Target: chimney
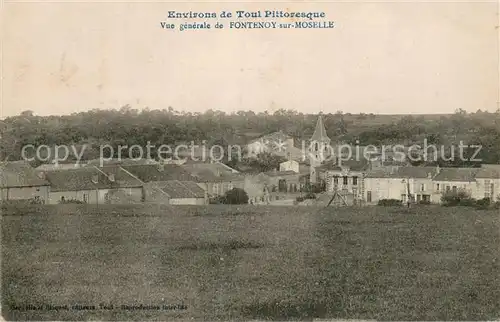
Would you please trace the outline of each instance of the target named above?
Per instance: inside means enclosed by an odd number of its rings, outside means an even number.
[[[109,181],[114,182],[115,182],[115,175],[111,173],[109,173],[108,176]]]
[[[441,170],[440,165],[439,167],[439,163],[436,167],[436,174],[439,174]]]
[[[160,162],[157,166],[159,172],[163,172],[164,170],[164,163],[162,162]]]
[[[94,184],[97,184],[98,182],[98,174],[93,174],[91,180]]]

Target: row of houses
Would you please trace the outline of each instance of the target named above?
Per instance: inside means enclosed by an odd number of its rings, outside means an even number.
[[[324,180],[326,187],[326,192],[331,194],[338,193],[347,200],[360,201],[370,204],[374,204],[383,199],[396,199],[405,202],[410,198],[415,202],[426,201],[432,203],[439,203],[444,192],[461,190],[466,192],[473,198],[477,199],[488,198],[495,200],[500,196],[500,165],[484,165],[480,168],[444,168],[438,167],[390,166],[371,167],[369,163],[355,162],[353,165],[349,163],[334,167],[319,169],[318,180]]]
[[[268,203],[272,200],[284,199],[303,190],[308,176],[308,168],[290,168],[290,164],[284,163],[280,169],[264,173],[252,174],[243,174],[219,162],[207,163],[166,164],[160,163],[109,163],[103,166],[95,165],[91,163],[77,167],[50,167],[44,166],[34,169],[27,163],[22,161],[1,163],[0,168],[0,200],[36,200],[44,203],[53,204],[75,201],[94,204],[117,203],[121,204],[147,202],[174,204],[207,204],[211,198],[224,195],[228,191],[234,188],[240,188],[246,191],[252,204]]]

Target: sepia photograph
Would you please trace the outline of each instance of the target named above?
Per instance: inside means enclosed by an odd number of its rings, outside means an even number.
[[[476,1],[264,0],[260,1],[78,0],[0,0],[0,321],[499,321],[500,313],[500,1]]]

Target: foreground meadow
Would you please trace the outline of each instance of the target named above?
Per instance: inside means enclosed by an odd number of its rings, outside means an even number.
[[[270,319],[277,320],[336,318],[395,320],[491,320],[500,318],[500,216],[498,212],[455,208],[426,207],[413,209],[372,207],[359,209],[288,207],[220,206],[198,207],[117,206],[61,205],[19,210],[5,208],[2,213],[2,316],[8,320],[165,320],[169,319],[226,320]]]

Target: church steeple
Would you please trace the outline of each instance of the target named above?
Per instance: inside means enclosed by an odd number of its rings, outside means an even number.
[[[320,143],[330,143],[330,139],[327,135],[326,130],[324,126],[322,118],[322,114],[320,113],[318,117],[316,125],[315,130],[311,138],[311,141],[314,141]]]

